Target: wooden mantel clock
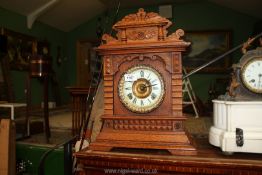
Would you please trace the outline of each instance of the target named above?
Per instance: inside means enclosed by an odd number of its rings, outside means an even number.
[[[131,148],[154,149],[164,149],[173,154],[180,155],[195,155],[196,151],[184,129],[183,121],[187,118],[182,114],[182,71],[181,54],[191,44],[180,39],[184,34],[184,30],[180,29],[167,37],[167,28],[173,23],[153,12],[147,13],[141,8],[137,13],[125,16],[122,20],[116,23],[113,27],[117,32],[117,39],[107,34],[103,36],[104,43],[97,48],[99,54],[103,56],[104,72],[104,104],[103,127],[101,131],[94,142],[90,144],[90,150],[109,151],[113,148]]]

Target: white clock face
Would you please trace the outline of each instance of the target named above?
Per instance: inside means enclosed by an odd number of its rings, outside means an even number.
[[[245,86],[251,91],[255,93],[262,93],[262,58],[255,58],[257,59],[253,59],[246,64],[243,68],[241,72],[242,80]]]
[[[151,111],[158,107],[161,103],[164,97],[165,89],[163,79],[159,72],[151,67],[143,65],[138,65],[140,66],[135,66],[131,68],[126,72],[122,76],[119,82],[118,87],[118,91],[120,100],[124,105],[125,107],[134,112],[141,113],[146,113]]]

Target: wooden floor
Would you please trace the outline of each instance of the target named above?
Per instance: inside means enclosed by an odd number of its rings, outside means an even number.
[[[49,116],[49,122],[51,134],[51,136],[48,142],[46,141],[46,137],[44,132],[43,129],[43,114],[40,112],[35,112],[31,117],[31,130],[32,130],[29,137],[25,137],[17,140],[18,143],[25,144],[41,146],[50,147],[61,143],[66,140],[67,140],[72,137],[71,131],[72,125],[72,114],[70,109],[68,108],[63,108],[65,109],[61,109],[51,110]],[[19,123],[19,119],[18,122],[18,127],[21,127]],[[18,130],[22,130],[20,129],[18,128]],[[22,118],[24,117],[19,117]]]

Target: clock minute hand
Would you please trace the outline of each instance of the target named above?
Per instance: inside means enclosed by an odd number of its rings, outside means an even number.
[[[140,88],[143,92],[147,87],[158,85],[156,84],[151,84],[153,85],[149,84],[151,85],[142,84],[142,86],[140,86]]]
[[[156,84],[151,84],[153,85],[149,84],[151,85],[145,85],[145,87],[148,87],[158,85]]]

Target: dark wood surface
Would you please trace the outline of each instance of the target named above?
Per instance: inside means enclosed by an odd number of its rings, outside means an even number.
[[[82,171],[78,174],[84,175],[109,174],[109,170],[113,174],[132,174],[131,171],[140,172],[135,174],[182,174],[186,175],[193,174],[205,175],[203,174],[244,175],[258,175],[262,174],[262,154],[246,153],[235,153],[232,155],[225,155],[220,149],[209,144],[207,137],[202,138],[194,138],[196,145],[198,154],[194,156],[179,156],[171,155],[167,151],[161,150],[126,149],[116,149],[110,152],[105,152],[86,150],[76,153],[75,153],[78,163],[82,165]]]

